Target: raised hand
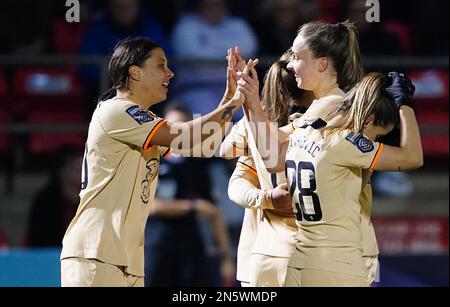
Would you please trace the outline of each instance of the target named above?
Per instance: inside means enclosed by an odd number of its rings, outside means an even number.
[[[247,64],[242,73],[237,73],[240,77],[238,84],[238,91],[244,94],[246,99],[245,103],[249,104],[260,103],[259,88],[259,82],[257,73],[254,67],[259,63],[258,59],[254,60],[250,59]]]
[[[389,72],[387,80],[387,86],[385,90],[392,96],[398,108],[403,105],[413,107],[413,103],[412,98],[415,91],[415,88],[410,79],[407,78],[404,74],[396,72]]]
[[[238,73],[244,71],[246,64],[240,54],[240,49],[236,46],[236,47],[227,49],[227,57],[226,57],[228,65],[227,66],[227,81],[226,90],[224,95],[227,100],[231,99],[235,93],[237,88],[237,82],[239,79]]]

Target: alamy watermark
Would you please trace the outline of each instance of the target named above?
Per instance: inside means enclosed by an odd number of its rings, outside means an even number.
[[[65,6],[70,8],[66,11],[65,20],[70,23],[76,22],[80,22],[80,5],[79,0],[66,0]]]
[[[170,133],[175,136],[170,145],[174,152],[183,156],[204,157],[220,157],[229,159],[236,157],[234,145],[238,148],[242,149],[242,145],[249,142],[248,139],[243,142],[241,129],[234,127],[232,122],[228,122],[223,126],[215,122],[201,123],[200,114],[194,114],[194,119],[191,126],[183,125],[172,125]],[[271,123],[269,128],[264,121],[258,123],[248,122],[247,130],[246,134],[251,133],[254,140],[257,144],[258,155],[263,159],[267,167],[272,168],[277,166],[279,150],[278,149],[278,123]],[[220,150],[223,139],[223,134],[226,130],[230,132],[227,136],[228,151]],[[250,147],[245,149],[251,151]]]
[[[376,22],[380,22],[380,5],[379,0],[366,0],[365,6],[369,8],[366,13],[365,18],[366,16],[366,21],[370,23]]]

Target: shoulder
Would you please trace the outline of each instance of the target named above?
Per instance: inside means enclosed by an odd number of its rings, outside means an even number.
[[[340,144],[342,148],[353,149],[351,150],[356,150],[362,153],[367,153],[372,152],[375,148],[374,142],[373,142],[360,133],[354,133],[348,130],[344,130],[336,134],[336,142]]]
[[[250,171],[252,173],[256,175],[257,174],[255,162],[254,162],[253,158],[252,158],[248,156],[241,156],[238,161],[237,163],[237,167],[239,166]]]
[[[323,106],[328,105],[340,104],[343,102],[344,96],[338,95],[336,95],[332,94],[334,95],[329,95],[321,98],[315,101],[316,104],[319,104]]]
[[[109,100],[100,102],[96,110],[98,118],[102,124],[109,123],[113,123],[117,124],[121,122],[136,123],[140,125],[159,119],[157,116],[148,111],[141,109],[139,106],[127,99],[119,98],[114,98]]]

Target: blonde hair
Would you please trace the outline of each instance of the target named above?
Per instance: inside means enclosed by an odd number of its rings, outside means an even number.
[[[392,98],[385,90],[386,81],[384,75],[380,73],[369,73],[353,88],[347,93],[342,105],[336,112],[336,120],[332,120],[328,126],[328,129],[343,131],[347,129],[355,133],[362,133],[367,119],[370,115],[374,115],[374,125],[385,127],[390,124],[396,124],[399,119],[398,110]]]
[[[293,56],[291,50],[287,50],[275,63],[274,62],[264,77],[264,83],[262,91],[262,103],[269,120],[273,122],[278,122],[279,125],[286,125],[288,121],[289,112],[291,105],[302,99],[304,91],[298,88],[296,82],[294,73],[286,67]]]
[[[313,22],[307,23],[301,26],[298,31],[298,35],[302,35],[305,39],[308,47],[316,58],[323,57],[329,57],[332,61],[335,70],[337,74],[337,82],[340,88],[346,92],[352,88],[364,75],[362,59],[359,46],[358,32],[354,24],[346,21],[335,24],[328,24],[321,22]]]

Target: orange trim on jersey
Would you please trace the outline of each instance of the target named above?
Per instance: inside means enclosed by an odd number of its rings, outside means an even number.
[[[173,150],[174,149],[170,148],[165,152],[167,153],[163,154],[163,158],[166,158],[172,154]]]
[[[156,124],[150,132],[144,143],[143,149],[146,150],[150,149],[151,147],[150,143],[152,138],[159,128],[166,123],[166,120],[162,120],[157,124]]]
[[[293,121],[290,125],[291,131],[292,134],[295,130],[294,123]]]
[[[242,148],[238,146],[234,143],[232,143],[232,146],[240,150],[246,150],[246,147]]]
[[[370,170],[374,170],[372,169],[374,168],[383,149],[384,145],[383,143],[380,143],[380,145],[374,158],[369,168]]]
[[[238,161],[238,163],[240,163],[244,168],[245,169],[254,175],[257,176],[257,171],[251,167],[246,164],[242,162]]]

